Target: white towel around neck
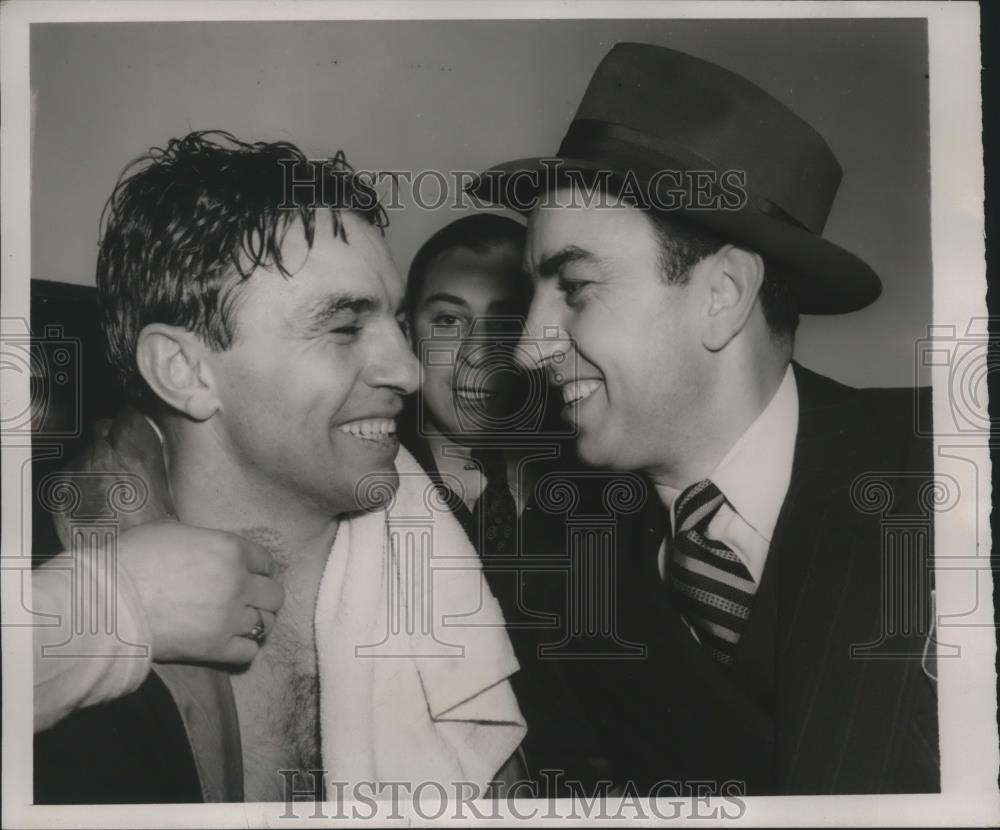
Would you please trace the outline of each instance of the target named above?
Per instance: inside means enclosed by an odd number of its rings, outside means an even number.
[[[388,510],[359,514],[341,523],[320,584],[316,610],[316,624],[323,764],[330,781],[344,784],[435,781],[448,788],[458,781],[485,787],[521,742],[527,729],[507,677],[519,668],[504,627],[503,616],[484,579],[477,554],[455,517],[436,500],[432,482],[409,453],[401,448],[396,464],[401,483]]]

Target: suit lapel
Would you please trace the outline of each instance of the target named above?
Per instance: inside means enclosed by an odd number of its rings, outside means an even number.
[[[800,421],[789,492],[781,512],[768,558],[777,576],[775,700],[776,746],[776,774],[781,792],[804,793],[879,791],[888,764],[910,668],[906,662],[852,659],[850,647],[875,641],[881,629],[883,613],[881,527],[877,517],[866,516],[851,505],[850,488],[858,474],[874,471],[887,452],[872,435],[872,428],[859,393],[795,366],[800,403]]]
[[[645,730],[634,740],[633,753],[643,746],[676,752],[679,773],[688,778],[703,776],[720,780],[727,778],[744,780],[750,792],[767,791],[770,771],[762,760],[770,754],[773,739],[770,720],[763,708],[734,681],[729,670],[712,660],[698,644],[670,602],[647,542],[633,531],[620,547],[625,563],[622,576],[620,606],[623,610],[623,632],[625,639],[644,643],[647,649],[646,660],[622,662],[615,672],[606,672],[601,693],[609,695],[607,705],[617,705]],[[643,522],[631,526],[644,531]],[[610,703],[616,692],[622,699]]]
[[[844,455],[853,449],[843,438],[853,416],[844,396],[816,384],[813,378],[795,366],[800,406],[800,420],[789,490],[777,524],[769,558],[778,578],[775,709],[777,729],[776,766],[780,788],[786,791],[826,792],[839,762],[829,743],[832,725],[821,723],[839,703],[828,699],[828,673],[832,661],[848,671],[856,669],[835,658],[834,631],[843,613],[854,564],[848,517],[839,515],[834,506],[836,491],[847,487],[847,465]]]
[[[779,580],[773,557],[769,556],[753,603],[750,616],[743,631],[734,656],[735,660],[731,671],[744,688],[763,706],[769,711],[773,708],[777,618],[777,593]]]

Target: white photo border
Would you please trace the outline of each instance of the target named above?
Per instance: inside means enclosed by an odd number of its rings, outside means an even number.
[[[269,2],[201,0],[194,2],[14,2],[0,7],[0,53],[2,57],[2,317],[28,317],[30,261],[30,155],[29,28],[32,22],[212,20],[586,18],[881,18],[918,17],[927,19],[930,75],[933,312],[935,324],[957,326],[986,317],[983,202],[984,190],[980,79],[979,9],[976,4],[893,2],[740,3],[676,2],[521,2],[472,4],[455,2]],[[949,638],[971,661],[939,661],[942,794],[920,795],[749,798],[741,822],[752,826],[857,825],[927,826],[1000,824],[995,660],[996,645],[990,571],[986,569],[977,604],[964,626],[949,628]],[[136,827],[141,826],[204,827],[282,826],[283,804],[188,805],[80,807],[31,807],[31,717],[32,707],[30,633],[21,603],[21,525],[30,522],[30,499],[22,498],[20,472],[27,448],[5,447],[2,459],[3,653],[6,672],[3,687],[3,812],[6,826]],[[987,447],[962,444],[961,456],[980,471],[976,502],[941,516],[935,524],[937,555],[977,556],[969,535],[974,527],[979,556],[990,555],[990,461]],[[938,615],[966,613],[970,602],[968,573],[941,568],[936,571]],[[5,377],[0,393],[4,412],[24,411],[29,398],[27,377]],[[935,424],[948,417],[948,366],[933,370]],[[935,438],[936,461],[955,457],[955,443]],[[364,820],[304,820],[315,826],[360,826]],[[546,819],[543,804],[533,824],[560,824],[560,819]],[[432,824],[411,811],[406,822]],[[675,823],[697,826],[705,821],[678,819]]]

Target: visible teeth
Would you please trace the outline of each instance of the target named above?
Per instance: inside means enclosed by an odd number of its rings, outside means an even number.
[[[386,435],[395,434],[396,430],[396,423],[394,419],[385,418],[354,421],[344,424],[339,427],[341,431],[357,437],[369,440],[376,440]]]
[[[455,394],[463,398],[478,400],[486,400],[492,397],[493,393],[489,390],[485,390],[466,388],[455,388]]]
[[[582,400],[588,397],[601,386],[601,381],[595,380],[583,380],[567,383],[562,388],[562,392],[564,403],[569,404]]]

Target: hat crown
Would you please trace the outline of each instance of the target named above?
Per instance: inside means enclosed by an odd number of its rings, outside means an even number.
[[[843,174],[839,163],[821,135],[783,103],[738,74],[682,52],[649,44],[621,43],[614,46],[597,67],[556,157],[520,159],[493,166],[468,187],[478,197],[527,214],[534,209],[543,193],[577,182],[619,187],[645,209],[672,211],[726,241],[747,247],[764,257],[768,268],[786,280],[801,312],[825,314],[851,312],[872,303],[882,291],[879,277],[861,258],[821,236]],[[733,194],[727,187],[735,183],[735,199],[712,199]]]
[[[675,50],[647,44],[619,43],[604,57],[592,77],[559,153],[601,161],[579,143],[580,126],[599,124],[614,125],[634,131],[647,147],[651,141],[665,159],[680,160],[686,168],[745,171],[748,195],[771,203],[811,232],[822,233],[842,177],[841,166],[821,135],[785,105],[750,81],[715,64]]]

